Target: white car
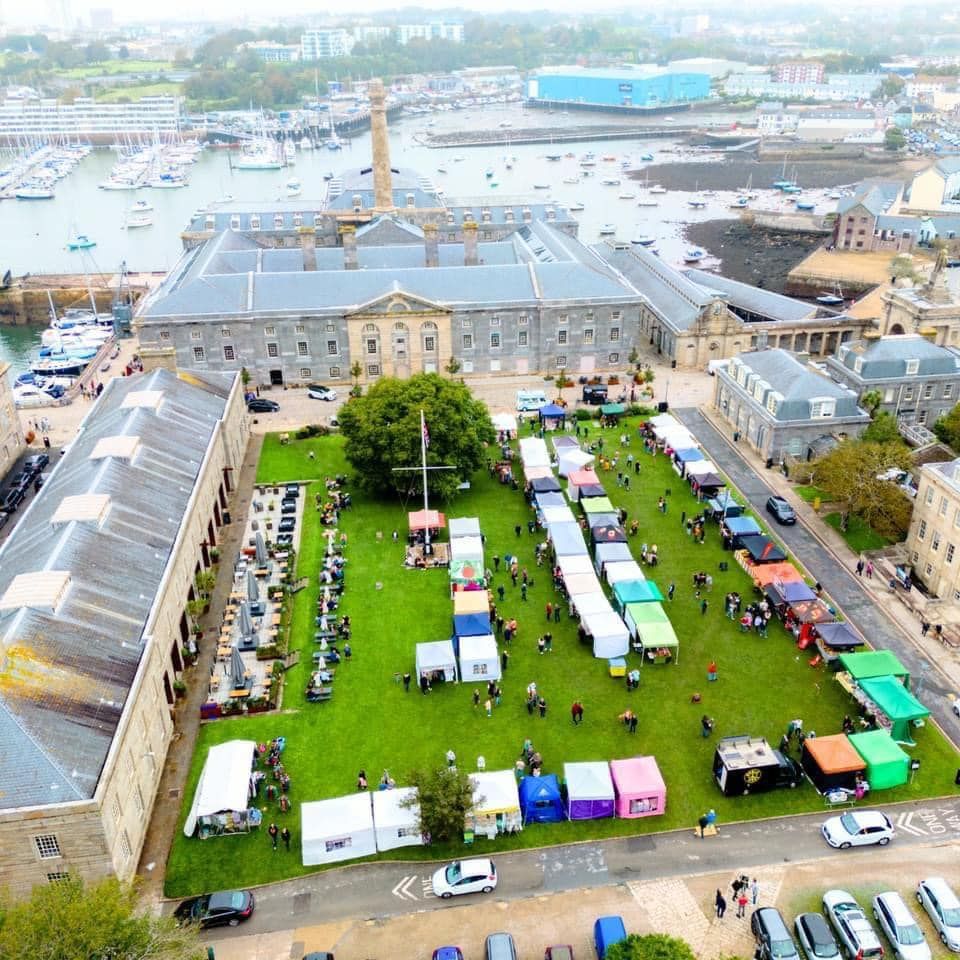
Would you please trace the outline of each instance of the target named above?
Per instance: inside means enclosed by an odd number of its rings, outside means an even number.
[[[917,899],[928,915],[941,940],[951,951],[960,952],[960,901],[945,880],[939,877],[932,877],[920,881],[916,893]]]
[[[332,402],[337,399],[337,394],[333,389],[317,384],[311,384],[308,388],[307,392],[309,398]]]
[[[920,927],[899,893],[891,891],[876,895],[873,899],[873,915],[893,946],[895,956],[903,960],[931,960],[931,952]]]
[[[453,862],[435,871],[432,879],[433,895],[446,899],[456,895],[479,892],[490,893],[496,888],[498,880],[496,869],[490,858],[479,858]]]
[[[825,840],[831,847],[845,849],[854,846],[878,844],[887,845],[894,835],[894,827],[883,812],[867,810],[855,810],[827,820],[821,827],[821,832]]]

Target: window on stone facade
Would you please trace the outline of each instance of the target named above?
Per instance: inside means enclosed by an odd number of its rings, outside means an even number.
[[[931,550],[935,552],[939,549],[941,538],[939,533],[935,531],[932,536],[931,543]]]
[[[491,316],[489,321],[490,327],[497,327],[501,325],[501,321],[499,316]]]
[[[282,229],[284,226],[284,216],[281,214],[275,214],[273,218],[273,224],[275,229]]]
[[[119,846],[120,852],[124,860],[129,860],[132,855],[132,849],[130,844],[129,837],[126,830],[120,832],[119,841]]]
[[[557,343],[563,345],[567,343],[567,330],[561,330],[557,332]]]
[[[556,366],[558,369],[562,369],[566,367],[567,363],[567,357],[564,355],[558,355],[556,359]]]
[[[230,219],[230,228],[234,230],[239,230],[240,226],[240,219],[239,215],[232,215]]]
[[[925,563],[925,574],[928,576],[932,575],[933,567],[931,563]]]
[[[145,807],[143,797],[139,785],[135,785],[133,795],[134,803],[138,813],[142,815],[145,811]]]
[[[501,339],[499,333],[490,333],[490,349],[499,349],[501,345]]]
[[[366,342],[366,350],[368,354],[376,354],[378,351],[378,341],[373,338],[369,338]]]
[[[528,346],[528,333],[525,331],[518,331],[518,346],[524,347]]]
[[[194,362],[201,363],[205,362],[205,350],[203,346],[198,346],[193,348],[193,352]]]
[[[859,356],[854,359],[854,369],[855,373],[860,374],[863,368],[863,358]]]
[[[558,323],[564,324],[568,322],[569,318],[569,315],[565,313],[561,313],[558,317]]]
[[[279,344],[275,342],[271,342],[267,344],[267,356],[270,358],[278,358],[280,354],[279,349]]]
[[[932,384],[926,384],[924,390],[924,399],[931,399],[933,395],[934,385]]]
[[[594,341],[594,331],[591,327],[583,330],[583,345],[592,345]]]
[[[926,492],[925,499],[926,505],[931,505],[933,502],[935,494],[934,488],[932,486],[928,486]]]
[[[953,394],[953,385],[948,383],[944,385],[942,395],[943,399],[951,399]]]
[[[298,356],[302,357],[310,355],[309,349],[309,345],[307,341],[297,341],[297,350]]]
[[[335,340],[327,340],[327,351],[328,355],[334,356],[338,355],[339,349],[338,342]]]
[[[329,377],[333,379],[340,378],[341,374],[340,368],[336,366],[329,367]]]
[[[367,369],[368,376],[380,376],[380,366],[377,364],[368,364]]]
[[[336,332],[336,324],[331,322],[327,322],[325,326],[325,330],[329,333]]]
[[[461,327],[464,329],[468,329],[472,328],[472,319],[464,318],[461,322]]]
[[[590,310],[585,312],[584,318],[586,322],[592,322],[594,319],[594,311]]]
[[[222,327],[220,332],[223,338],[231,338],[231,329],[228,327]]]
[[[191,330],[191,339],[196,340],[202,340],[202,331],[194,329],[196,330]]]
[[[617,321],[621,320],[622,316],[622,312],[618,310],[611,312],[611,321]]]
[[[490,372],[501,372],[501,360],[492,358],[490,360]]]
[[[612,364],[619,362],[620,358],[619,353],[612,353],[608,355],[608,362]]]
[[[473,349],[473,334],[464,334],[462,338],[463,349]]]
[[[922,425],[926,423],[928,418],[928,410],[923,409],[919,411],[917,418],[917,422]]]
[[[925,520],[921,520],[918,527],[917,537],[920,542],[924,541],[926,536],[927,525]]]
[[[609,339],[611,342],[615,342],[619,341],[620,337],[620,327],[611,327],[609,334]]]
[[[34,837],[34,841],[38,854],[41,859],[49,859],[60,858],[62,855],[57,836],[52,834],[47,835],[39,835]]]
[[[159,339],[162,341],[169,341],[171,337],[170,332],[166,330],[161,330],[159,333]]]
[[[253,214],[250,218],[250,229],[253,231],[259,231],[261,228],[261,219],[259,215]]]
[[[919,359],[909,359],[905,361],[905,374],[908,376],[913,376],[917,375],[919,367]]]
[[[70,874],[65,871],[59,871],[57,872],[52,872],[47,874],[47,879],[49,883],[58,883],[70,879]]]
[[[529,322],[529,318],[527,314],[520,314],[518,318],[518,325],[527,325]]]
[[[436,349],[436,338],[433,336],[426,336],[424,339],[424,350],[427,352],[434,352]]]
[[[223,350],[224,361],[235,361],[235,349],[233,345],[224,345]]]
[[[305,324],[295,324],[295,334],[305,334]]]
[[[948,499],[942,496],[939,505],[939,515],[942,517],[946,517],[948,509]]]
[[[264,336],[276,336],[276,329],[274,325],[269,325],[264,327]]]
[[[303,224],[303,215],[300,213],[295,213],[293,216],[293,226],[300,228]]]
[[[945,553],[945,562],[949,564],[953,562],[954,557],[955,547],[953,543],[948,543]]]
[[[312,368],[301,367],[299,371],[300,380],[301,379],[307,380],[312,378]]]

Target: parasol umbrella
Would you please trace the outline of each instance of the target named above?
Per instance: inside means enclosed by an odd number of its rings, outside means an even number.
[[[261,532],[257,531],[255,540],[256,560],[258,567],[262,568],[266,566],[268,560],[267,553],[263,537]]]
[[[230,664],[230,676],[234,689],[240,689],[245,687],[246,677],[246,670],[241,653],[238,647],[234,646],[232,650]]]
[[[250,611],[249,603],[245,602],[240,605],[239,628],[241,637],[245,638],[250,636],[255,633]]]
[[[247,592],[249,601],[254,602],[259,600],[259,589],[256,577],[254,571],[251,569],[247,571]]]

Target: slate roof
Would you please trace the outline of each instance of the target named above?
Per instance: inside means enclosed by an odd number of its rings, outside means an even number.
[[[681,273],[707,292],[723,298],[733,307],[766,317],[771,320],[794,322],[815,317],[818,309],[807,303],[724,277],[718,274],[698,269],[684,269]]]
[[[861,340],[842,345],[836,357],[829,358],[828,364],[841,366],[861,380],[883,380],[907,377],[906,364],[908,360],[919,360],[918,372],[909,376],[922,378],[931,376],[954,375],[958,374],[958,358],[951,350],[929,342],[926,338],[918,335],[902,335],[898,336],[885,336],[875,340]],[[854,368],[858,359],[863,362],[859,374]]]
[[[888,181],[863,181],[852,197],[843,197],[837,204],[838,213],[842,214],[854,207],[861,204],[876,217],[887,211],[896,199],[902,187],[901,183]]]
[[[18,575],[47,570],[68,572],[71,581],[55,609],[25,606],[0,611],[0,809],[45,805],[92,798],[144,651],[144,634],[202,462],[224,409],[233,375],[206,374],[191,384],[164,370],[112,380],[0,552],[0,598]],[[53,529],[50,522],[65,496],[108,495],[110,504],[101,524],[74,520]],[[119,435],[139,437],[140,449],[131,461],[113,457],[91,461],[90,454],[100,440]],[[122,408],[123,400],[136,391],[162,391],[160,407]]]
[[[960,172],[960,157],[945,157],[938,160],[935,165],[937,170],[947,176]]]
[[[934,470],[941,474],[949,484],[955,491],[960,492],[960,458],[951,461],[932,463],[923,465],[922,470]]]

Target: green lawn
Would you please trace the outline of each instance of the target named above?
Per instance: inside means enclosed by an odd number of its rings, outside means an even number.
[[[181,91],[181,84],[174,82],[157,82],[110,88],[98,92],[96,98],[98,102],[110,103],[130,101],[149,96],[178,95]]]
[[[812,485],[796,485],[792,489],[798,496],[806,502],[811,503],[818,497],[823,504],[829,501],[829,497],[824,491],[817,487]]]
[[[716,719],[715,736],[748,732],[777,742],[790,719],[802,716],[807,728],[823,734],[836,731],[851,702],[825,674],[811,669],[778,625],[767,639],[743,634],[723,616],[723,593],[735,588],[750,597],[750,581],[721,548],[716,526],[709,525],[706,545],[695,545],[681,529],[681,512],[693,513],[696,502],[663,457],[640,455],[643,470],[628,492],[616,486],[615,472],[601,475],[611,498],[641,522],[641,534],[631,543],[637,555],[644,540],[658,543],[661,565],[653,574],[663,590],[674,580],[677,594],[668,611],[681,642],[678,665],[643,667],[640,691],[629,694],[577,640],[575,626],[568,618],[553,627],[554,653],[539,656],[535,639],[546,629],[545,602],[555,599],[547,569],[534,566],[534,538],[525,531],[529,512],[521,493],[495,483],[484,472],[473,478],[470,490],[443,507],[449,516],[480,516],[488,558],[516,553],[535,579],[526,604],[503,574],[493,580],[507,589],[500,611],[519,620],[519,637],[512,643],[510,666],[501,684],[505,698],[490,720],[471,704],[471,684],[405,694],[393,675],[413,669],[414,643],[450,636],[452,608],[446,572],[404,570],[401,564],[406,515],[419,502],[377,502],[354,491],[354,509],[343,514],[341,528],[349,535],[344,611],[354,619],[353,661],[339,665],[332,702],[310,706],[302,699],[311,655],[320,543],[317,512],[306,512],[298,573],[311,578],[311,586],[295,596],[292,642],[302,650],[301,664],[288,671],[282,712],[203,724],[182,804],[182,824],[209,746],[229,739],[287,737],[285,763],[292,780],[293,811],[285,816],[295,838],[291,853],[272,853],[265,833],[201,842],[176,834],[167,869],[166,894],[178,896],[231,884],[259,884],[307,873],[299,858],[299,802],[351,793],[361,767],[374,784],[386,768],[402,786],[410,769],[440,763],[450,747],[469,770],[483,754],[489,771],[512,767],[527,735],[544,757],[545,771],[562,775],[563,762],[655,754],[669,789],[666,816],[632,821],[611,820],[534,826],[513,837],[475,843],[478,853],[691,826],[708,807],[716,808],[721,822],[822,809],[822,800],[808,787],[745,798],[722,798],[711,777],[712,741],[700,738],[699,718],[705,711]],[[269,436],[263,449],[257,481],[309,480],[348,470],[339,436],[282,445]],[[884,801],[930,796],[952,780],[956,754],[931,723],[918,733],[923,773],[914,784],[883,793]],[[529,718],[525,706],[525,687],[534,679],[550,705],[547,719]],[[696,570],[710,571],[715,581],[704,616],[690,584]],[[459,846],[404,849],[391,854],[400,859],[439,858],[459,853]],[[631,737],[615,717],[629,706],[640,715],[639,732]],[[573,728],[568,707],[576,696],[586,706],[583,726]],[[705,674],[711,658],[719,665],[719,681],[707,684]],[[670,489],[668,514],[657,512],[657,497]],[[603,431],[608,450],[621,431]],[[281,817],[275,808],[265,810],[265,821]],[[694,691],[703,694],[703,704],[690,703]],[[400,530],[401,544],[391,543],[392,530]],[[728,571],[719,571],[720,560],[730,561]]]
[[[126,60],[113,60],[100,63],[59,70],[56,71],[57,75],[70,79],[85,79],[92,76],[99,76],[113,74],[161,73],[174,69],[174,64],[169,61],[156,61],[130,59]]]
[[[841,530],[841,514],[837,512],[826,515],[823,520],[841,535],[851,550],[857,553],[879,549],[888,545],[891,541],[877,533],[860,518],[856,516],[851,516],[846,530]]]

